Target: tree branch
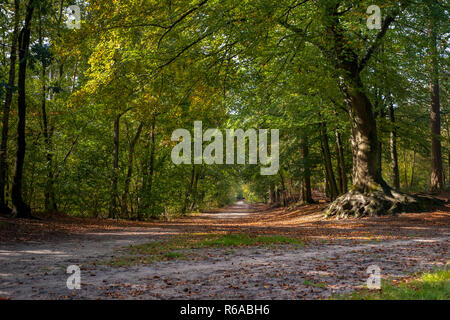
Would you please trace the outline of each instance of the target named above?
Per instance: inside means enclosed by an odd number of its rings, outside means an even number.
[[[397,15],[398,11],[396,11],[394,15],[389,15],[384,21],[381,29],[377,35],[374,41],[370,47],[367,51],[365,55],[362,59],[358,64],[358,72],[361,72],[365,67],[370,59],[372,55],[375,51],[380,45],[382,41],[382,40],[390,26],[395,19],[396,14]]]

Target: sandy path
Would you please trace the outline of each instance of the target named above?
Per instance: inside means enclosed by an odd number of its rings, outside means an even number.
[[[191,260],[176,260],[124,268],[112,268],[94,262],[120,255],[122,249],[129,245],[153,241],[178,232],[167,228],[141,228],[128,228],[126,232],[110,232],[88,233],[56,241],[48,241],[41,243],[17,243],[0,245],[0,296],[16,299],[57,299],[61,298],[106,299],[116,298],[137,299],[301,299],[323,298],[335,293],[348,292],[365,283],[367,277],[366,270],[369,265],[377,264],[381,269],[383,276],[400,276],[408,273],[445,265],[449,258],[450,237],[448,233],[437,234],[432,238],[419,238],[378,242],[358,242],[341,240],[333,243],[317,242],[308,245],[303,248],[283,247],[270,248],[210,249],[196,250]],[[68,290],[66,286],[66,268],[70,265],[81,265],[81,290]],[[234,219],[250,214],[247,205],[241,203],[224,212],[216,213],[216,217],[222,219]],[[305,280],[315,283],[320,283],[319,287],[308,285]]]

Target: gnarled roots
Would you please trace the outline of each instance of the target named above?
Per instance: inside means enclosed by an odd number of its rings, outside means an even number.
[[[413,211],[421,211],[433,205],[442,205],[444,201],[429,197],[417,196],[408,195],[391,189],[392,190],[375,190],[368,193],[364,193],[353,190],[339,197],[329,205],[325,212],[326,216],[334,216],[338,219],[351,217],[378,216],[389,215],[402,212]]]

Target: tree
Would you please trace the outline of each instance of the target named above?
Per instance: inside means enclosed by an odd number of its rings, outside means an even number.
[[[438,30],[436,6],[438,1],[430,0],[429,3],[430,16],[429,39],[430,42],[429,47],[431,57],[430,76],[430,102],[431,100],[430,113],[431,141],[431,165],[430,188],[432,192],[440,191],[444,187],[443,178],[442,158],[441,135],[441,122],[439,78],[439,56],[437,46]]]
[[[5,188],[7,181],[7,169],[8,165],[7,160],[8,135],[9,131],[9,119],[10,109],[12,101],[15,82],[16,69],[17,49],[18,33],[20,17],[20,4],[19,0],[14,0],[14,25],[11,40],[10,65],[8,85],[6,89],[6,93],[5,102],[3,110],[2,127],[2,134],[0,148],[0,213],[10,213],[11,209],[7,205],[5,199]]]
[[[19,67],[18,90],[18,112],[17,149],[12,190],[13,214],[19,218],[31,218],[31,209],[24,201],[22,197],[23,169],[26,147],[25,127],[26,123],[26,78],[27,64],[29,49],[31,29],[31,25],[35,2],[34,0],[29,0],[26,9],[26,16],[24,25],[19,35]]]

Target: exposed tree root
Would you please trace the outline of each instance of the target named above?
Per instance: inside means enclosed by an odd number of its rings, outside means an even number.
[[[338,219],[353,217],[378,216],[389,215],[402,212],[415,211],[423,211],[428,209],[433,206],[439,205],[443,205],[445,201],[429,196],[415,196],[402,193],[392,189],[390,190],[375,190],[369,193],[364,193],[353,190],[341,196],[331,203],[325,211],[326,216],[330,217],[334,216]]]

